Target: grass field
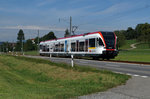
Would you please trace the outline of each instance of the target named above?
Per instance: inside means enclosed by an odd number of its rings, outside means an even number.
[[[113,73],[109,71],[101,70],[93,69],[95,68],[83,67],[76,66],[72,69],[71,66],[64,64],[53,63],[48,61],[49,60],[35,59],[22,57],[8,56],[4,55],[0,55],[0,99],[64,99],[83,95],[101,91],[104,91],[108,89],[125,83],[130,77],[130,76],[119,74]]]
[[[138,44],[136,45],[137,49],[150,49],[150,45],[147,43],[140,43],[142,44]]]
[[[23,53],[26,55],[39,55],[39,52],[37,51],[28,51]]]
[[[130,49],[131,48],[130,45],[137,42],[135,41],[137,40],[126,40],[126,43],[121,47],[118,49]]]
[[[128,50],[125,49],[129,49],[131,44],[137,43],[136,42],[136,40],[127,40],[125,45],[119,49],[121,49],[124,51],[120,51],[117,57],[114,59],[113,60],[128,61],[143,62],[150,62],[150,49],[148,44],[142,43],[136,45],[137,48],[136,49]]]
[[[132,50],[120,51],[118,56],[114,59],[113,60],[128,61],[143,62],[150,62],[150,50],[148,49],[143,50],[145,49],[136,49]]]

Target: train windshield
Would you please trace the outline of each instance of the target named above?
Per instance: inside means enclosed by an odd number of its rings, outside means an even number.
[[[101,32],[104,38],[106,45],[106,49],[115,49],[115,36],[113,32]]]

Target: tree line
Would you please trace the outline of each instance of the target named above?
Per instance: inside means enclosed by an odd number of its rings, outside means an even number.
[[[17,42],[13,43],[12,41],[12,43],[6,42],[1,43],[0,46],[0,52],[16,51],[29,51],[38,50],[38,40],[39,42],[53,39],[56,39],[56,37],[53,31],[51,31],[47,34],[41,37],[36,37],[32,39],[29,39],[25,40],[25,36],[23,31],[24,30],[20,29],[17,35]]]
[[[126,43],[125,40],[131,40],[136,39],[137,42],[145,43],[149,44],[149,48],[150,46],[150,24],[146,23],[142,24],[137,24],[134,30],[132,27],[128,27],[128,29],[126,30],[118,30],[114,31],[116,34],[118,38],[117,41],[118,39],[118,45],[116,46],[120,47],[124,45]]]

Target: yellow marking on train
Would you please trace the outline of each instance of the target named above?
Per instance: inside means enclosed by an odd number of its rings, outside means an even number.
[[[96,49],[96,47],[90,47],[87,49]]]

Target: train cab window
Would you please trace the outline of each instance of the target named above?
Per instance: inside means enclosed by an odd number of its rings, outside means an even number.
[[[89,47],[95,47],[95,38],[91,38],[93,39],[89,39]]]
[[[84,51],[84,42],[79,42],[79,51]]]
[[[101,38],[97,38],[98,45],[100,46],[104,46],[104,45]]]
[[[71,43],[71,51],[74,52],[75,52],[75,43]]]

